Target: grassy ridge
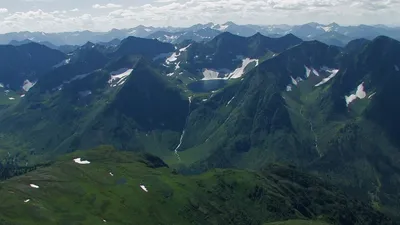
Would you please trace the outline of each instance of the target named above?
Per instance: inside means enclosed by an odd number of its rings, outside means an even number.
[[[73,153],[65,156],[48,166],[20,176],[9,179],[0,183],[0,223],[5,225],[58,224],[96,224],[103,223],[119,225],[128,224],[256,224],[293,219],[311,220],[316,219],[334,224],[393,224],[390,220],[366,205],[350,199],[339,191],[316,178],[289,168],[276,165],[267,168],[260,173],[236,170],[214,170],[198,176],[183,176],[177,174],[158,158],[150,155],[134,155],[130,153],[116,151],[110,147],[103,146],[90,151]],[[92,162],[87,165],[76,164],[73,160],[76,156]],[[145,185],[149,192],[142,191],[139,185]],[[31,188],[30,184],[38,185],[39,189]]]

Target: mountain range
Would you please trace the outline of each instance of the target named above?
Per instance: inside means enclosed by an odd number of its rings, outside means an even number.
[[[175,44],[181,43],[186,40],[192,40],[197,42],[208,41],[223,32],[229,32],[236,35],[248,37],[258,33],[271,37],[279,37],[291,33],[304,40],[317,40],[330,45],[335,45],[343,47],[350,41],[354,39],[365,38],[371,40],[378,36],[383,35],[399,40],[400,38],[400,28],[381,25],[373,25],[341,26],[336,23],[327,24],[311,23],[300,25],[238,25],[232,22],[228,22],[223,24],[207,23],[209,24],[197,24],[187,28],[163,27],[148,27],[141,25],[134,28],[126,29],[114,29],[107,32],[97,32],[85,31],[54,33],[32,32],[19,32],[0,34],[0,44],[17,44],[20,42],[32,41],[44,44],[49,47],[70,45],[75,46],[84,44],[88,41],[96,43],[101,42],[109,42],[115,39],[124,39],[131,36],[154,39]]]
[[[20,187],[17,195],[5,196],[3,201],[10,205],[29,199],[30,203],[20,209],[7,208],[0,220],[5,224],[28,224],[35,217],[50,225],[52,221],[85,222],[109,218],[118,225],[130,220],[148,224],[166,223],[176,214],[183,225],[195,221],[199,224],[221,224],[221,220],[233,220],[228,224],[266,224],[273,223],[302,224],[302,220],[317,220],[316,224],[394,224],[400,217],[398,213],[400,200],[399,138],[398,133],[400,108],[395,103],[399,95],[397,87],[400,83],[400,42],[387,36],[368,37],[351,40],[345,46],[329,45],[317,40],[303,40],[291,33],[268,37],[259,32],[252,34],[249,27],[241,36],[228,32],[222,32],[208,41],[187,40],[174,44],[148,38],[130,37],[108,43],[87,42],[67,53],[32,42],[1,46],[9,52],[1,58],[8,67],[0,67],[1,94],[0,99],[0,166],[4,182],[0,184],[0,192]],[[140,202],[159,202],[157,207],[148,206],[144,213],[154,220],[128,216],[119,211],[115,201],[126,204],[135,200],[121,197],[118,193],[128,193],[133,181],[138,188],[146,181],[158,192],[149,199],[140,198]],[[22,183],[54,188],[53,199],[49,198],[51,192],[35,193],[32,188],[18,185]],[[109,173],[120,174],[127,186],[114,186],[113,181],[100,177]],[[94,162],[87,166],[92,170],[78,169],[72,158],[79,158]],[[42,214],[30,213],[25,220],[12,220],[11,215],[20,215],[38,210],[43,207],[49,210]],[[82,208],[69,212],[73,219],[66,219],[72,201],[82,203]],[[152,165],[149,160],[160,165],[149,169],[136,162],[139,156],[139,162]],[[129,203],[127,209],[137,211],[139,206]],[[212,25],[215,30],[228,29],[232,23],[228,27]],[[95,148],[101,145],[110,145],[120,151],[113,150],[109,147]],[[66,181],[72,182],[71,188],[61,185]],[[85,200],[70,200],[74,194]],[[277,209],[272,207],[279,202],[286,202]],[[96,189],[99,184],[107,186],[106,190]],[[164,204],[170,211],[157,208]],[[178,193],[184,190],[186,194],[182,198]],[[17,52],[12,58],[5,56]],[[60,193],[70,193],[68,198]],[[207,204],[201,199],[210,199]]]

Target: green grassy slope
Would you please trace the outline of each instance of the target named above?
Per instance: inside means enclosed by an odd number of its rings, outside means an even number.
[[[293,219],[325,221],[332,224],[396,224],[381,214],[369,207],[346,196],[335,188],[314,177],[297,171],[291,168],[276,165],[266,168],[260,173],[235,170],[214,170],[198,176],[184,176],[176,174],[159,159],[150,155],[134,155],[114,150],[110,147],[103,146],[90,151],[78,152],[64,156],[47,167],[40,168],[30,173],[9,179],[0,183],[0,221],[1,225],[62,224],[97,224],[102,223],[118,225],[124,224],[258,224]],[[84,165],[78,164],[73,161],[77,156],[92,163]],[[142,190],[139,185],[145,185],[148,192]],[[39,186],[39,188],[31,188],[30,183]]]
[[[214,167],[225,167],[238,166],[244,168],[258,168],[268,162],[285,161],[297,164],[302,164],[318,157],[317,153],[310,148],[310,143],[302,143],[300,138],[296,135],[295,130],[296,121],[292,121],[291,115],[283,95],[287,85],[291,83],[290,75],[295,77],[302,76],[306,79],[304,66],[316,65],[316,69],[325,65],[334,67],[334,59],[340,52],[337,47],[332,47],[316,42],[304,42],[261,64],[247,74],[244,80],[217,93],[210,99],[193,110],[190,115],[187,129],[187,133],[181,149],[192,153],[181,153],[193,156],[200,146],[204,154],[196,166],[201,168]]]
[[[368,44],[355,50],[352,54],[343,56],[338,48],[315,42],[306,42],[284,52],[272,59],[266,61],[250,72],[242,82],[214,94],[212,98],[194,108],[190,115],[186,135],[183,141],[180,164],[185,172],[194,172],[216,167],[260,168],[268,162],[283,161],[299,165],[323,176],[344,188],[349,193],[362,199],[380,210],[395,214],[400,201],[399,195],[400,177],[398,142],[397,123],[398,107],[394,103],[398,92],[399,78],[393,58],[399,44],[391,40],[379,38]],[[339,72],[333,79],[318,87],[314,86],[323,79],[314,75],[305,78],[305,66],[316,68],[322,76],[321,67],[340,68]],[[375,97],[356,100],[350,107],[346,107],[345,96],[350,94],[361,82],[365,82],[367,97],[376,91]],[[301,76],[303,80],[296,86],[292,84],[291,77]],[[377,54],[378,48],[382,46],[388,49],[393,45],[386,53]],[[292,85],[291,93],[285,90],[288,84]],[[387,56],[388,60],[380,59]],[[190,169],[185,168],[188,164]]]
[[[189,102],[188,97],[181,93],[180,89],[171,84],[151,63],[139,57],[126,56],[110,62],[103,69],[92,72],[80,79],[73,80],[69,83],[62,82],[71,79],[76,64],[71,65],[69,70],[54,79],[38,83],[27,96],[2,114],[1,119],[3,125],[0,130],[8,139],[4,139],[2,143],[10,142],[3,151],[9,151],[13,153],[24,152],[34,149],[36,153],[51,157],[81,148],[89,148],[102,144],[110,144],[122,149],[129,149],[139,151],[152,151],[158,155],[167,154],[172,154],[172,150],[179,144],[179,138],[184,127],[189,108]],[[132,68],[133,72],[126,80],[123,85],[112,85],[108,83],[111,76],[110,73],[121,68]],[[26,149],[12,148],[12,141],[16,147],[16,139],[26,145]]]

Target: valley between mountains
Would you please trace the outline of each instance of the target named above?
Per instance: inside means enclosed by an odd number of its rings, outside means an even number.
[[[400,138],[398,134],[400,107],[398,103],[400,79],[400,41],[381,35],[371,40],[355,39],[340,47],[316,41],[304,41],[292,34],[271,38],[258,33],[245,37],[224,32],[209,40],[201,42],[187,40],[174,44],[151,39],[128,37],[116,45],[89,42],[67,53],[52,49],[36,43],[29,43],[17,46],[0,46],[0,98],[0,172],[1,224],[30,224],[33,219],[45,224],[85,224],[89,223],[136,224],[228,224],[307,224],[311,220],[318,224],[396,224],[400,216]],[[73,162],[77,157],[91,162],[86,165]],[[138,189],[145,184],[148,192]],[[40,186],[37,190],[28,184]]]

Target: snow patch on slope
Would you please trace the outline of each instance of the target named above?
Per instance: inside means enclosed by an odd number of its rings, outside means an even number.
[[[233,96],[232,99],[229,100],[226,106],[229,106],[231,103],[235,98],[235,96]]]
[[[193,44],[189,44],[189,45],[183,48],[179,49],[179,52],[184,52]]]
[[[348,107],[350,104],[351,103],[357,99],[362,99],[366,98],[367,95],[364,89],[364,82],[362,83],[358,86],[355,94],[351,94],[350,96],[345,96],[346,104]]]
[[[215,24],[210,28],[215,29],[220,31],[224,31],[229,28],[229,25],[227,24]]]
[[[332,27],[328,26],[320,26],[322,27],[318,27],[324,30],[325,32],[329,32],[332,31]]]
[[[376,92],[372,93],[368,98],[368,99],[372,99],[373,96],[375,96]]]
[[[311,72],[311,70],[306,66],[304,66],[306,70],[306,78],[308,78],[310,76]]]
[[[166,59],[166,64],[170,64],[176,61],[177,61],[178,58],[181,54],[182,53],[186,51],[191,45],[190,43],[189,45],[183,48],[179,49],[177,53],[175,52]]]
[[[291,76],[292,84],[297,86],[298,84],[297,80],[295,79]]]
[[[169,64],[175,62],[179,56],[179,54],[178,53],[174,53],[166,59],[166,63]]]
[[[179,38],[179,36],[175,35],[167,36],[169,35],[164,35],[165,38],[170,41],[173,41]]]
[[[28,92],[36,83],[37,82],[33,83],[31,81],[27,80],[25,80],[22,87],[24,91]]]
[[[319,77],[321,75],[317,72],[319,71],[317,71],[313,68],[312,67],[312,72],[317,76]]]
[[[111,77],[108,82],[112,88],[113,87],[119,86],[123,84],[124,84],[128,76],[132,73],[133,69],[123,68],[116,71],[111,72]]]
[[[83,160],[82,162],[81,158],[78,158],[74,159],[74,161],[75,163],[83,165],[90,164],[90,161],[86,160]]]
[[[140,185],[140,187],[143,191],[148,192],[148,190],[145,185]]]
[[[178,62],[176,66],[175,65],[175,70],[179,70],[180,68],[180,63],[182,62]]]
[[[220,79],[224,79],[222,78],[217,77],[219,76],[219,72],[215,70],[209,69],[204,69],[203,74],[204,78],[201,80],[209,80]]]
[[[335,70],[328,70],[326,71],[330,73],[330,75],[329,76],[325,78],[319,83],[314,86],[317,87],[318,87],[326,83],[330,80],[336,76],[339,71],[338,69],[333,69]]]
[[[356,95],[359,99],[364,99],[366,96],[367,95],[364,89],[364,83],[362,83],[358,86],[357,90]]]
[[[30,187],[37,189],[39,189],[39,186],[34,184],[30,184]]]
[[[258,66],[258,59],[254,59],[246,58],[247,59],[243,59],[241,67],[237,68],[235,71],[228,75],[228,78],[232,79],[236,79],[242,77],[244,75],[246,67],[251,63],[256,62],[256,66]]]
[[[203,73],[204,78],[201,80],[208,80],[225,79],[223,80],[241,78],[245,73],[246,68],[248,67],[250,63],[254,63],[255,61],[256,65],[254,66],[258,66],[260,60],[256,59],[254,59],[246,58],[242,60],[242,64],[240,67],[236,69],[232,72],[230,70],[226,69],[221,69],[217,70],[213,69],[204,69],[202,73]]]
[[[71,60],[69,57],[68,59],[66,59],[57,64],[52,67],[54,68],[58,68],[65,65],[69,64]]]

